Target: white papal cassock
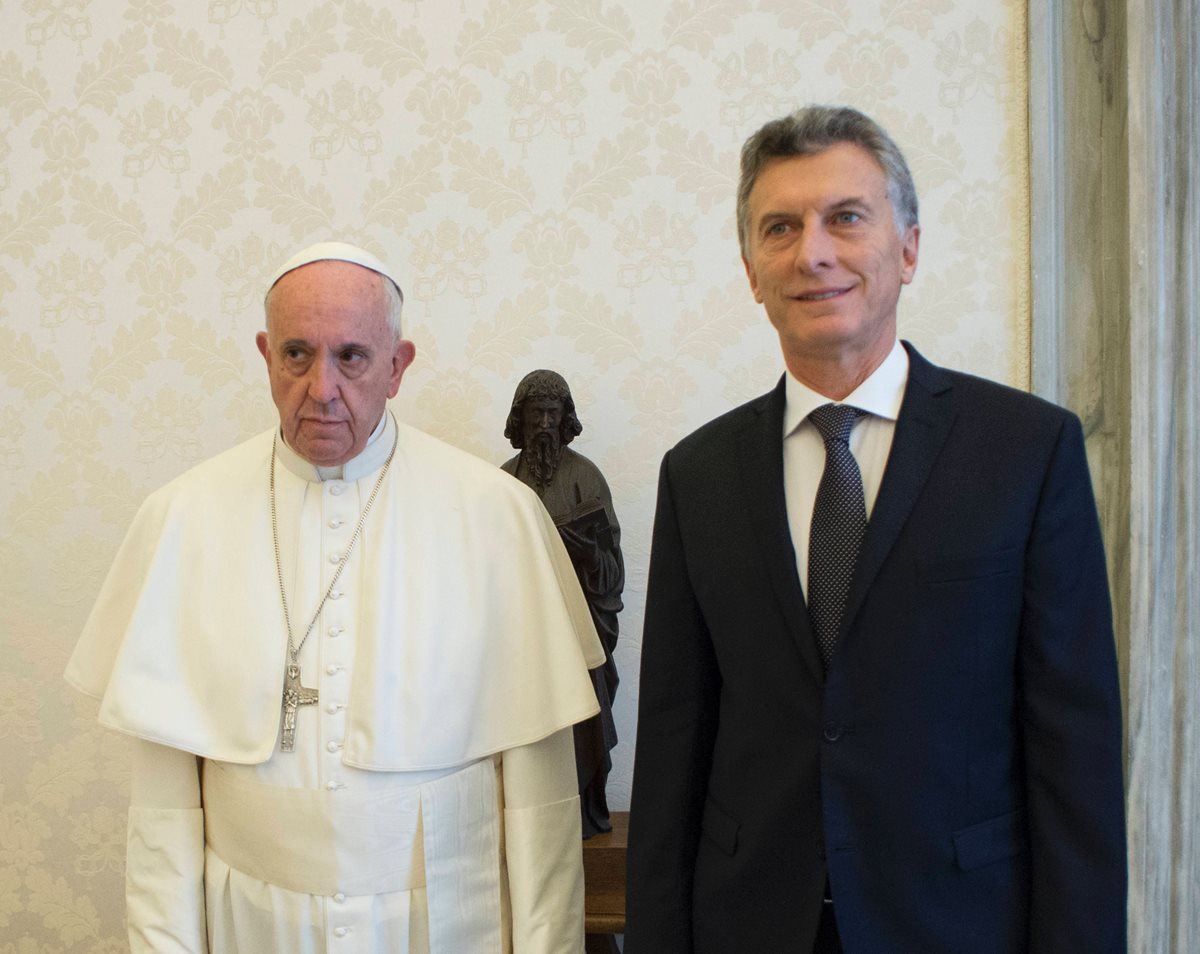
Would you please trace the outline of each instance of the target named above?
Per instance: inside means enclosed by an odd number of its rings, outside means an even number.
[[[100,722],[137,737],[129,827],[127,901],[133,951],[363,952],[563,954],[581,947],[583,886],[571,726],[598,711],[587,670],[604,661],[583,597],[556,530],[532,491],[500,470],[385,416],[367,448],[331,479],[278,442],[276,474],[281,562],[297,642],[332,578],[394,441],[395,458],[348,562],[299,655],[303,683],[319,690],[319,703],[298,710],[294,753],[278,751],[286,635],[273,550],[267,489],[273,434],[261,435],[193,469],[147,498],[125,539],[66,671],[69,683],[101,699]]]

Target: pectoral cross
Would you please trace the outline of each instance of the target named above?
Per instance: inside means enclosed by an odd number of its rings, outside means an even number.
[[[281,741],[281,751],[290,752],[294,749],[296,714],[299,706],[316,704],[318,700],[318,690],[301,685],[299,665],[290,663],[286,668],[285,684],[283,694],[283,729]]]

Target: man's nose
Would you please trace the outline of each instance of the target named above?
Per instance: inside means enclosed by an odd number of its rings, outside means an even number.
[[[311,399],[317,403],[326,404],[338,399],[340,391],[340,383],[337,371],[331,367],[329,362],[317,360],[310,367],[308,377],[308,392]]]
[[[805,226],[796,240],[796,266],[805,271],[817,271],[834,264],[835,258],[832,239],[827,230],[820,224],[813,223]]]

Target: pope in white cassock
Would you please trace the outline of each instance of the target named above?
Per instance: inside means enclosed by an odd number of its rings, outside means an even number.
[[[127,914],[132,951],[136,952],[388,952],[562,954],[583,949],[583,890],[579,815],[571,726],[599,711],[587,670],[603,663],[603,652],[560,537],[532,490],[498,469],[397,422],[386,408],[415,352],[400,335],[401,291],[382,263],[360,248],[324,242],[296,255],[277,272],[266,298],[266,331],[258,335],[281,425],[192,469],[150,496],[133,521],[66,671],[70,684],[101,699],[100,722],[136,737],[127,853]]]

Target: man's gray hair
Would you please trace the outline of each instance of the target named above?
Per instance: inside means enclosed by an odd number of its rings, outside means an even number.
[[[386,321],[395,341],[399,341],[402,336],[401,316],[403,305],[402,295],[398,287],[390,277],[384,275],[380,275],[384,289],[386,304]]]
[[[393,342],[398,342],[402,336],[401,316],[403,305],[403,297],[398,287],[390,277],[372,269],[367,269],[374,272],[379,279],[384,297],[386,323],[392,334]],[[270,332],[270,324],[269,320],[271,299],[279,280],[271,285],[264,299],[265,328]]]
[[[380,277],[385,301],[385,319],[396,343],[401,339],[401,315],[403,304],[403,293],[393,273],[380,259],[366,249],[340,241],[322,241],[313,244],[295,254],[276,270],[269,280],[264,298],[264,311],[269,335],[269,310],[272,294],[279,280],[295,269],[320,261],[342,261],[359,266],[375,273]]]
[[[812,105],[765,124],[746,141],[742,149],[736,212],[739,243],[743,257],[749,257],[749,196],[758,177],[772,160],[813,155],[839,143],[850,143],[867,151],[881,167],[887,180],[887,192],[898,231],[902,236],[910,227],[918,225],[918,198],[911,174],[901,150],[880,125],[864,114],[850,107]]]

